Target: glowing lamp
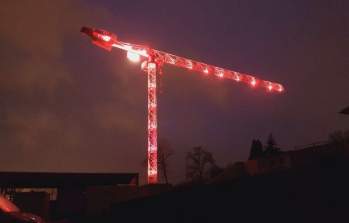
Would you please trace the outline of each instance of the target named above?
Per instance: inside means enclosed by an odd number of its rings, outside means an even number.
[[[131,62],[135,62],[136,63],[140,61],[140,55],[136,53],[129,51],[127,51],[127,57]]]
[[[111,37],[107,35],[102,35],[101,37],[104,41],[109,42],[111,39]]]
[[[193,70],[193,65],[191,61],[189,59],[187,62],[187,68],[191,70],[192,68]]]
[[[255,78],[252,78],[251,82],[250,83],[252,87],[255,87],[257,83]]]
[[[272,83],[269,83],[267,87],[269,91],[272,91],[273,90],[273,86]]]
[[[235,79],[238,83],[241,79],[240,75],[236,72],[235,73]]]

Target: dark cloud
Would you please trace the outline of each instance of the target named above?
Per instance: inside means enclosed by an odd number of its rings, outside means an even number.
[[[96,5],[92,13],[81,1],[2,1],[0,9],[0,28],[1,52],[0,71],[1,119],[0,123],[1,133],[1,155],[0,169],[18,170],[65,171],[107,171],[120,167],[108,158],[101,162],[102,158],[96,159],[96,154],[106,152],[106,156],[120,157],[128,155],[120,149],[115,151],[107,151],[100,147],[111,147],[112,143],[108,131],[113,131],[115,137],[120,139],[121,129],[129,134],[135,134],[136,122],[123,117],[130,112],[125,109],[121,110],[118,106],[112,106],[108,100],[88,100],[91,89],[85,89],[81,72],[87,72],[83,69],[74,69],[71,65],[76,58],[65,59],[69,54],[69,48],[84,40],[86,45],[90,44],[79,34],[80,26],[87,24],[92,24],[112,18],[108,11]],[[122,81],[118,80],[119,86],[122,86]],[[119,143],[120,148],[126,144]],[[138,168],[136,163],[132,169]]]

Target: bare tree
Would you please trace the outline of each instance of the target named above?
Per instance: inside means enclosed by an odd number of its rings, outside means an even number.
[[[169,180],[168,176],[169,170],[169,160],[172,155],[173,155],[173,151],[171,146],[169,142],[168,141],[164,139],[160,139],[159,141],[158,150],[158,169],[159,177],[167,184],[169,184]],[[147,157],[143,162],[142,164],[143,166],[147,166]]]
[[[168,178],[169,164],[169,158],[173,155],[173,151],[171,146],[169,142],[166,140],[160,140],[159,144],[158,153],[158,167],[161,174],[166,184],[170,183],[169,182]]]
[[[199,182],[203,182],[207,175],[207,171],[209,171],[212,166],[215,166],[215,162],[213,156],[210,152],[206,151],[200,146],[196,147],[194,147],[192,152],[188,152],[186,158],[186,178],[189,180]]]

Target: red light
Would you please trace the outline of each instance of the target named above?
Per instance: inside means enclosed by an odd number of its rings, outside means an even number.
[[[224,76],[224,70],[219,68],[216,68],[215,71],[215,75],[220,78],[223,78]]]
[[[107,35],[102,35],[101,37],[104,41],[109,42],[111,39],[111,37]]]
[[[270,82],[268,82],[267,90],[268,89],[270,91],[274,90],[273,89],[273,84]]]
[[[280,92],[284,91],[284,89],[282,85],[278,84],[278,89],[276,90]]]
[[[193,70],[193,65],[192,61],[188,60],[186,62],[186,65],[187,63],[186,67],[191,70],[192,68]]]
[[[239,74],[237,73],[239,72],[234,72],[235,74],[235,79],[238,83],[241,79],[241,78]]]
[[[157,155],[158,150],[157,141],[157,98],[156,81],[157,67],[154,62],[149,62],[147,67],[148,75],[148,183],[153,184],[158,183],[158,168],[157,164],[158,160]]]
[[[207,67],[202,71],[206,74],[210,73],[209,72],[208,68]]]
[[[250,83],[252,87],[255,87],[257,83],[256,79],[253,77],[252,78]]]
[[[146,60],[142,62],[141,66],[141,70],[145,71],[146,73],[147,71],[148,62]]]
[[[154,63],[149,63],[148,66],[148,68],[155,69],[156,68],[156,64]]]
[[[177,62],[176,61],[175,57],[174,57],[170,55],[166,55],[167,62],[173,65]]]

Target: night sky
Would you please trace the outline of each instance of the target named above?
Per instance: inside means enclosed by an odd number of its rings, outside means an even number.
[[[91,26],[106,29],[116,33],[122,41],[148,45],[154,48],[241,72],[255,74],[259,77],[282,83],[287,91],[283,94],[272,94],[227,80],[220,80],[172,67],[166,66],[160,82],[159,107],[159,138],[168,140],[176,154],[171,159],[170,180],[180,181],[184,179],[184,156],[193,146],[202,145],[213,154],[219,164],[223,166],[236,161],[247,159],[252,138],[260,138],[263,142],[271,132],[280,147],[285,150],[292,149],[296,146],[326,140],[331,131],[349,128],[349,118],[337,113],[349,103],[349,1],[324,0],[222,1],[131,1],[100,0],[96,1],[52,1],[40,0],[24,1],[1,0],[0,7],[0,171],[139,172],[144,176],[145,168],[141,165],[146,155],[146,75],[140,71],[140,66],[127,61],[124,51],[116,50],[109,53],[91,44],[88,38],[79,32],[81,26]]]

